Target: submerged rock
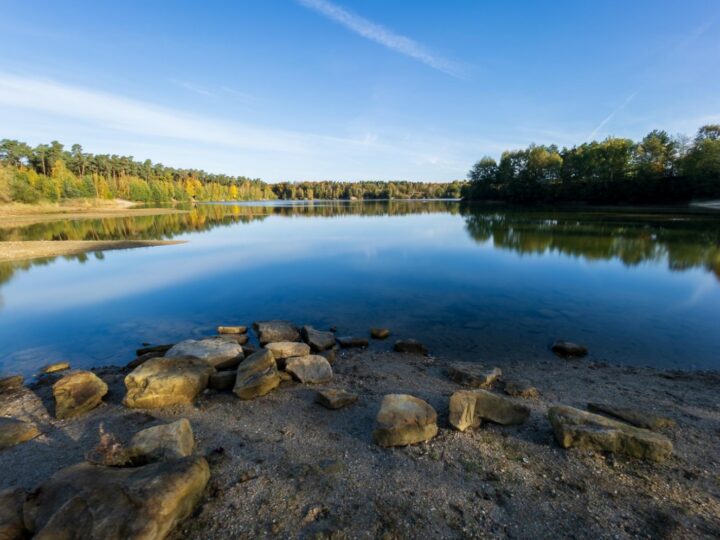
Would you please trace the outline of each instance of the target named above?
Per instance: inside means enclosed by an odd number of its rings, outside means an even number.
[[[509,399],[485,390],[465,390],[456,392],[450,397],[449,408],[449,423],[461,432],[469,428],[479,426],[485,420],[504,425],[519,424],[524,422],[528,419],[530,412],[529,408],[515,403]]]
[[[564,448],[576,447],[576,448],[624,454],[629,456],[658,462],[663,461],[671,455],[673,448],[671,441],[662,435],[648,430],[635,427],[603,416],[567,406],[556,406],[549,409],[548,416],[558,443]]]
[[[237,370],[229,370],[227,371],[220,371],[209,376],[208,387],[213,389],[222,391],[225,390],[230,390],[234,387],[237,376]]]
[[[538,398],[540,394],[538,389],[531,384],[530,382],[523,379],[512,379],[506,381],[504,385],[504,390],[508,395],[526,398]]]
[[[426,402],[413,396],[404,394],[390,394],[384,396],[376,420],[376,427],[373,433],[374,439],[377,444],[384,447],[395,446],[402,446],[427,441],[433,438],[438,432],[436,411]]]
[[[52,388],[55,404],[55,415],[59,420],[78,416],[88,412],[102,403],[102,399],[108,392],[107,384],[90,371],[77,371],[63,377],[54,384]]]
[[[127,394],[123,402],[125,406],[135,408],[155,408],[181,404],[190,404],[207,386],[210,375],[215,373],[215,369],[204,360],[193,357],[180,357],[168,358],[162,357],[148,360],[125,377],[125,385],[127,389]]]
[[[317,392],[315,396],[315,402],[329,409],[339,409],[357,402],[358,398],[358,395],[339,389],[325,389]]]
[[[45,374],[50,374],[70,369],[70,363],[66,361],[60,361],[62,362],[57,362],[46,365],[41,368],[41,372]]]
[[[344,348],[359,348],[368,347],[369,343],[368,339],[363,337],[349,336],[344,336],[342,337],[338,337],[337,341],[340,346]]]
[[[332,367],[324,357],[317,355],[311,355],[307,356],[290,358],[286,360],[285,370],[302,383],[319,384],[328,382],[332,379],[333,375]]]
[[[247,333],[247,326],[217,326],[217,334],[243,334]]]
[[[612,416],[638,427],[653,430],[676,427],[676,422],[670,418],[658,416],[647,412],[631,408],[620,407],[616,407],[612,405],[600,403],[588,403],[588,410],[597,413],[601,413]]]
[[[7,448],[32,439],[40,435],[40,431],[34,423],[21,420],[9,417],[0,417],[0,449]]]
[[[13,375],[0,378],[0,393],[8,392],[16,390],[22,387],[24,383],[24,379],[22,375]]]
[[[335,346],[336,341],[335,334],[330,331],[323,331],[317,330],[310,326],[305,325],[302,329],[302,336],[304,341],[311,347],[313,351],[319,352],[331,349]]]
[[[273,342],[292,341],[299,341],[300,337],[300,333],[297,327],[290,322],[286,321],[275,320],[271,321],[260,321],[252,323],[261,345]]]
[[[175,422],[152,427],[142,430],[134,435],[130,443],[130,447],[151,460],[186,457],[191,455],[195,445],[193,433],[190,422],[186,419],[181,419]]]
[[[558,356],[565,358],[578,358],[586,356],[588,354],[588,350],[585,346],[571,342],[558,340],[551,345],[551,350]]]
[[[386,328],[375,327],[370,329],[371,338],[380,340],[385,339],[390,336],[390,330]]]
[[[0,540],[20,540],[28,537],[23,518],[23,507],[28,493],[19,488],[10,488],[0,492]]]
[[[209,364],[217,369],[236,366],[244,357],[241,345],[231,340],[217,337],[200,340],[185,340],[175,345],[165,353],[165,358],[190,357],[195,357],[204,360]]]
[[[502,371],[498,368],[487,369],[475,364],[463,364],[457,363],[449,366],[447,372],[450,379],[459,384],[475,388],[490,388],[502,375]]]
[[[428,352],[424,345],[418,341],[414,339],[397,340],[394,345],[395,352],[416,354],[427,355]]]
[[[272,353],[266,349],[260,349],[242,362],[238,368],[233,392],[240,398],[246,400],[265,395],[277,387],[280,383],[280,379],[277,368],[276,362]]]

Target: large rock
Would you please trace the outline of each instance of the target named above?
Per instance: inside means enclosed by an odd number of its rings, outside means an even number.
[[[447,372],[450,379],[459,384],[475,388],[490,388],[502,375],[502,371],[498,368],[487,369],[480,366],[468,363],[457,363],[449,366]]]
[[[438,432],[436,411],[428,403],[411,395],[399,394],[390,394],[383,397],[380,410],[376,419],[376,427],[373,433],[374,439],[377,444],[384,447],[395,446],[403,446],[431,440]]]
[[[202,359],[217,369],[232,367],[240,363],[244,356],[241,345],[230,339],[226,339],[219,337],[199,340],[186,340],[176,344],[165,353],[165,358],[190,357],[190,356]]]
[[[512,379],[505,381],[504,390],[508,395],[526,398],[538,398],[540,394],[539,390],[528,381],[523,379]]]
[[[369,341],[367,338],[355,336],[343,336],[337,338],[337,341],[340,346],[344,348],[363,348],[369,346]]]
[[[303,340],[311,347],[313,351],[319,352],[331,349],[335,346],[336,341],[335,334],[330,331],[323,331],[317,330],[310,326],[303,326],[302,333]]]
[[[260,349],[242,362],[238,368],[233,392],[242,399],[251,399],[267,394],[280,384],[280,377],[278,373],[276,362],[271,352],[266,349]]]
[[[310,346],[304,343],[298,342],[274,342],[266,344],[265,348],[271,352],[277,363],[279,368],[284,368],[286,359],[293,357],[298,357],[310,355]]]
[[[530,412],[527,407],[517,404],[506,398],[485,390],[465,390],[456,392],[450,397],[449,410],[449,423],[461,432],[469,428],[479,426],[483,420],[506,425],[523,423],[528,419]]]
[[[126,406],[134,408],[155,408],[181,404],[190,404],[207,386],[210,375],[215,373],[215,369],[204,360],[193,357],[184,357],[170,358],[162,357],[148,360],[125,377],[125,384],[128,391],[123,402]]]
[[[428,352],[424,345],[418,341],[414,339],[397,340],[394,345],[395,352],[416,354],[427,355]]]
[[[339,389],[325,389],[317,392],[315,396],[315,402],[329,409],[339,409],[357,402],[358,398],[358,395]]]
[[[588,349],[583,345],[567,341],[557,340],[551,346],[551,350],[558,356],[565,358],[578,358],[586,356],[588,353]]]
[[[32,439],[40,435],[40,431],[34,423],[8,417],[0,417],[0,450]]]
[[[199,501],[210,477],[209,465],[202,457],[190,457],[176,460],[162,461],[136,468],[111,468],[82,463],[60,470],[30,495],[24,506],[24,523],[37,540],[64,539],[142,540],[161,539],[167,536],[178,523],[189,516]]]
[[[249,340],[248,334],[220,334],[212,339],[223,339],[237,343],[239,345],[245,345]]]
[[[130,443],[130,447],[151,460],[186,457],[191,455],[195,445],[193,433],[190,422],[186,419],[181,419],[175,422],[152,427],[142,430],[134,435]]]
[[[212,374],[209,379],[208,386],[210,388],[221,391],[233,389],[237,376],[237,370],[230,370],[228,371],[222,371]]]
[[[307,356],[290,358],[286,360],[285,370],[302,383],[319,384],[328,382],[332,379],[333,375],[332,367],[325,357],[317,355],[311,355]]]
[[[548,416],[558,443],[565,449],[570,447],[622,454],[637,458],[660,462],[666,459],[671,455],[673,448],[672,443],[665,436],[596,414],[566,406],[556,406],[549,409]]]
[[[26,530],[23,519],[23,508],[27,493],[23,490],[19,488],[10,488],[0,492],[0,540],[19,540],[27,538]]]
[[[261,345],[273,342],[290,341],[299,341],[300,337],[300,333],[297,327],[288,321],[272,320],[274,321],[260,321],[253,323],[253,327],[257,335]]]
[[[54,384],[52,388],[55,404],[55,415],[59,420],[78,416],[86,413],[102,403],[102,399],[108,392],[107,384],[90,371],[77,371],[63,377]]]
[[[17,390],[24,386],[24,379],[22,375],[14,375],[10,376],[7,376],[0,378],[0,394],[5,392],[9,392]]]
[[[671,428],[676,426],[675,421],[669,418],[655,415],[647,412],[636,409],[624,407],[617,407],[612,405],[601,403],[588,403],[588,408],[591,412],[600,413],[612,416],[638,427],[647,429],[656,430],[664,428]]]

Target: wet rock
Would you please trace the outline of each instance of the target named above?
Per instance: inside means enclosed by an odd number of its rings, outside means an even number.
[[[344,348],[357,348],[368,347],[369,343],[368,339],[363,337],[347,336],[339,337],[338,336],[337,341],[340,346]]]
[[[355,403],[358,399],[358,395],[339,389],[324,389],[317,392],[315,396],[315,402],[329,409],[339,409]]]
[[[162,345],[147,346],[136,350],[136,355],[141,356],[151,352],[158,353],[159,356],[163,356],[166,352],[172,348],[174,344],[160,344]]]
[[[558,340],[552,344],[551,349],[557,356],[564,358],[578,358],[586,356],[588,354],[588,350],[585,346],[571,342]]]
[[[450,398],[449,409],[449,423],[461,432],[469,428],[479,426],[483,420],[505,425],[518,424],[525,422],[528,418],[530,413],[529,408],[515,403],[509,399],[485,390],[464,390],[453,393]]]
[[[238,368],[233,392],[242,399],[251,399],[267,394],[280,384],[280,379],[277,368],[276,362],[272,353],[266,349],[260,349],[242,362]]]
[[[405,340],[399,340],[395,342],[394,347],[395,352],[405,353],[418,354],[426,355],[428,352],[424,345],[418,341],[414,339],[407,339]]]
[[[232,390],[235,384],[237,376],[237,370],[230,370],[228,371],[220,371],[209,376],[208,387],[219,391]]]
[[[232,367],[238,364],[243,358],[243,352],[241,346],[231,340],[220,338],[209,338],[201,340],[185,340],[175,345],[165,353],[165,358],[190,357],[195,357],[204,360],[209,364],[217,369]]]
[[[242,345],[246,344],[249,340],[249,336],[246,334],[221,334],[213,338],[218,339],[223,339],[237,343],[238,345]]]
[[[249,356],[257,351],[257,349],[254,345],[248,344],[243,344],[242,347],[243,352],[245,357]]]
[[[371,338],[380,340],[385,339],[390,336],[390,330],[386,328],[375,327],[370,329]]]
[[[65,361],[53,363],[43,366],[40,371],[45,374],[49,374],[70,369],[70,363]]]
[[[34,423],[8,417],[0,417],[0,449],[7,448],[32,439],[40,435],[40,431]]]
[[[16,390],[22,387],[24,383],[24,379],[22,375],[13,375],[0,378],[0,393],[8,392]]]
[[[504,386],[504,390],[508,395],[526,398],[538,398],[540,394],[538,389],[531,384],[530,382],[523,379],[512,379],[505,382]]]
[[[26,500],[27,494],[23,489],[17,488],[11,488],[0,492],[0,540],[20,540],[28,537],[23,518],[23,506]]]
[[[217,326],[217,334],[243,334],[247,333],[247,326]]]
[[[335,334],[329,331],[323,331],[317,330],[310,326],[305,325],[302,329],[302,336],[304,341],[311,347],[313,351],[319,352],[331,349],[335,346],[336,341]]]
[[[565,406],[556,406],[549,409],[548,416],[558,443],[564,448],[576,447],[576,448],[624,454],[629,456],[658,462],[663,461],[671,455],[673,447],[669,439],[662,435],[651,431],[639,428],[596,414]]]
[[[631,408],[621,407],[616,407],[612,405],[600,403],[588,403],[588,410],[595,413],[600,413],[612,416],[638,427],[653,430],[676,427],[676,422],[670,418],[658,416],[647,412]]]
[[[302,383],[315,384],[319,384],[328,382],[332,379],[333,375],[332,367],[324,357],[317,355],[311,355],[307,356],[290,358],[286,360],[285,370]]]
[[[199,457],[190,457],[177,460],[163,461],[136,468],[111,468],[82,463],[60,470],[31,494],[24,506],[24,522],[38,540],[94,538],[107,540],[136,539],[162,539],[181,521],[189,516],[199,501],[210,477],[210,471],[206,459]]]
[[[152,460],[163,459],[171,459],[191,456],[195,445],[193,433],[190,422],[186,419],[181,419],[175,422],[152,427],[142,430],[134,435],[129,446]]]
[[[151,358],[161,357],[164,356],[164,353],[154,352],[149,352],[137,357],[126,365],[126,368],[133,369],[141,365]]]
[[[332,366],[336,360],[339,347],[335,346],[335,347],[329,349],[318,353],[317,354],[324,357]]]
[[[502,371],[498,368],[487,369],[475,364],[468,363],[466,364],[457,363],[449,366],[447,372],[450,379],[459,384],[475,388],[490,388],[502,375]]]
[[[86,413],[102,403],[102,399],[108,392],[108,385],[96,375],[89,371],[77,371],[63,377],[54,384],[52,388],[55,404],[55,416],[59,419],[72,418]]]
[[[306,356],[310,354],[310,346],[304,343],[298,342],[275,342],[266,344],[265,348],[272,353],[280,369],[284,369],[285,365],[285,360],[291,357],[295,357]]]
[[[128,390],[123,402],[125,406],[135,408],[156,408],[182,404],[190,404],[207,386],[210,375],[215,373],[215,369],[204,360],[193,357],[182,357],[168,358],[162,357],[148,360],[125,377],[125,385]]]
[[[272,320],[274,321],[260,321],[253,323],[253,327],[258,336],[261,346],[272,342],[293,341],[299,341],[300,335],[298,328],[290,322],[286,321]]]
[[[380,410],[376,419],[376,427],[373,433],[374,439],[377,444],[384,447],[409,445],[430,440],[437,434],[437,415],[435,411],[428,403],[411,395],[399,394],[390,394],[383,397]]]

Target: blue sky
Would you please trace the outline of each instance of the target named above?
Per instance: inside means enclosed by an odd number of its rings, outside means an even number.
[[[691,135],[701,124],[720,121],[720,4],[717,0],[549,1],[464,1],[288,0],[125,2],[5,1],[0,11],[0,138],[16,138],[35,144],[56,139],[68,145],[78,142],[91,152],[127,154],[172,165],[257,177],[270,181],[337,179],[402,179],[441,181],[462,178],[475,160],[534,142],[571,145],[610,135],[638,138],[655,127]]]

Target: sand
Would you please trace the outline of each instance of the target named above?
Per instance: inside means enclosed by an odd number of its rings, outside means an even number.
[[[84,253],[102,251],[143,247],[147,247],[182,244],[184,241],[135,240],[134,240],[107,240],[103,241],[16,241],[0,242],[0,262],[6,262],[49,257],[79,255]]]

